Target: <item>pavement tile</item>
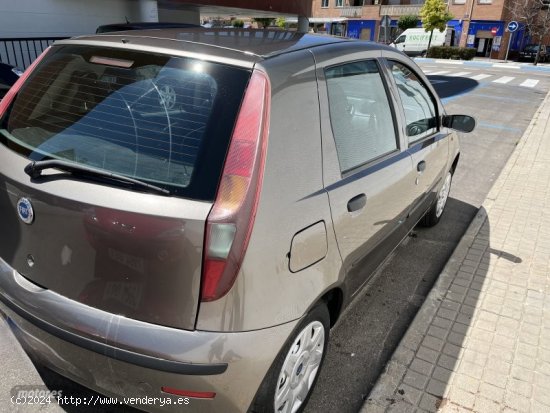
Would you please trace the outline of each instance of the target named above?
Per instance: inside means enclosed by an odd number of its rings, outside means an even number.
[[[469,392],[457,387],[453,387],[449,395],[451,400],[453,404],[458,404],[458,405],[468,409],[472,409],[474,405],[475,401],[475,395]]]
[[[428,412],[434,413],[437,412],[442,400],[440,397],[436,397],[431,395],[425,392],[422,396],[419,406],[419,407]]]
[[[412,370],[408,370],[408,371],[403,379],[403,383],[416,388],[420,390],[424,389],[430,377],[416,372]]]
[[[500,404],[495,402],[492,400],[484,398],[485,397],[478,396],[475,400],[473,411],[477,413],[500,413],[501,409]]]
[[[505,390],[488,383],[482,382],[479,387],[479,394],[481,394],[485,397],[495,402],[500,403],[504,400]]]
[[[504,399],[505,406],[509,407],[523,413],[529,413],[530,409],[530,399],[520,395],[510,392],[505,393],[505,401]]]

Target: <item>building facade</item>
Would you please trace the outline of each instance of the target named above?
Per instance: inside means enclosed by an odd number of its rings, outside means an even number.
[[[425,0],[312,0],[313,22],[324,24],[323,29],[332,34],[361,39],[388,43],[395,39],[399,32],[397,25],[400,17],[404,15],[418,15]],[[447,25],[454,29],[456,42],[459,46],[476,48],[478,55],[495,58],[505,58],[508,46],[509,36],[512,36],[510,47],[511,56],[518,52],[529,39],[525,34],[522,27],[511,35],[506,29],[507,25],[511,19],[505,6],[507,2],[512,0],[446,0],[447,6],[450,13],[455,17]]]

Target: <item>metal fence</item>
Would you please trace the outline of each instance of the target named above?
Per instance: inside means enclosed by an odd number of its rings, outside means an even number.
[[[0,62],[7,63],[24,70],[49,46],[55,41],[67,38],[65,37],[42,37],[38,38],[0,38]]]

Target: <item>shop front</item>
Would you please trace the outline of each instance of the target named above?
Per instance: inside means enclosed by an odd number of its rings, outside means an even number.
[[[367,40],[371,41],[375,40],[376,24],[377,22],[374,20],[352,20],[347,20],[347,37],[356,39]]]
[[[467,43],[467,47],[471,47],[476,48],[477,52],[476,55],[483,57],[498,57],[498,54],[502,45],[502,37],[504,33],[505,22],[501,21],[476,21],[474,20],[470,22],[468,30]]]

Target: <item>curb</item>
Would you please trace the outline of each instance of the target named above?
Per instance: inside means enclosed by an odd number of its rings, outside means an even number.
[[[395,350],[392,356],[361,409],[359,413],[382,413],[395,403],[399,401],[396,392],[405,375],[414,355],[410,343],[419,343],[430,325],[440,304],[480,230],[488,219],[488,215],[501,191],[508,176],[514,168],[527,141],[544,110],[549,111],[545,106],[550,106],[550,91],[539,106],[532,119],[497,179],[491,188],[482,205],[459,242],[419,311]],[[415,410],[407,402],[406,406]]]

